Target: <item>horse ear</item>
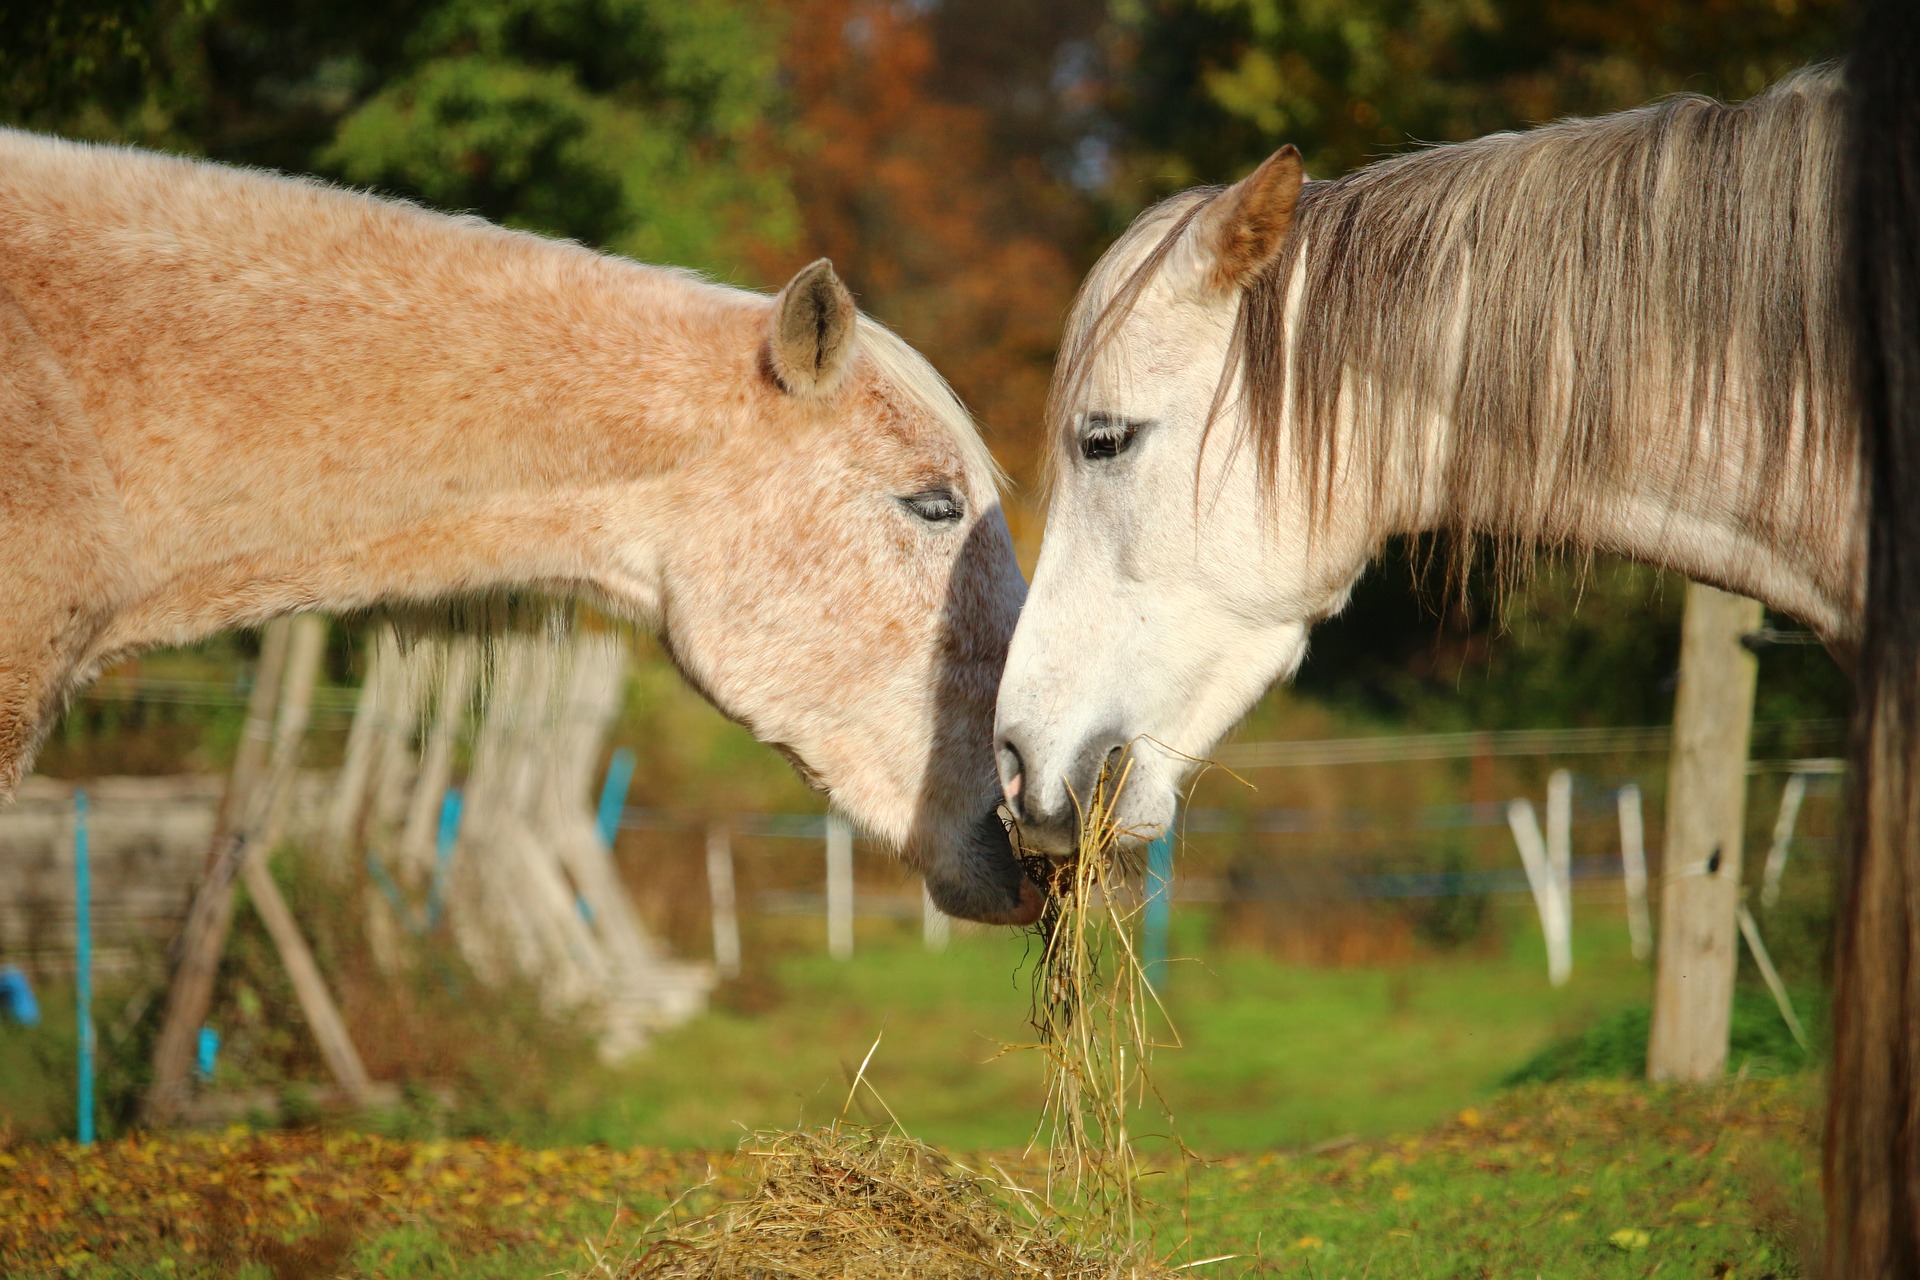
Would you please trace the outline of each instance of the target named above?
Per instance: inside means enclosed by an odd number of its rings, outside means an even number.
[[[828,259],[822,258],[800,270],[776,297],[768,351],[772,372],[785,389],[798,395],[821,394],[835,387],[849,362],[857,318],[855,303]]]
[[[1219,194],[1199,213],[1192,232],[1202,274],[1202,287],[1210,293],[1225,293],[1241,287],[1276,256],[1292,223],[1295,207],[1305,178],[1298,148],[1289,143],[1274,153],[1251,174]]]

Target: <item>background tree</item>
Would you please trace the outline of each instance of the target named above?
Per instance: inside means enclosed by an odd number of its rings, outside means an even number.
[[[319,174],[631,254],[738,275],[750,243],[791,237],[792,205],[771,130],[776,103],[778,34],[761,6],[740,0],[156,0],[144,4],[84,0],[40,21],[25,7],[0,10],[0,32],[20,42],[0,45],[9,121],[70,136],[129,141],[230,161]]]
[[[1051,108],[1077,89],[1054,75],[1061,53],[1098,27],[1098,6],[1072,2],[1055,7],[972,0],[915,7],[881,0],[787,0],[784,64],[792,114],[790,168],[802,231],[792,244],[769,243],[757,259],[762,277],[777,280],[810,256],[830,255],[867,309],[925,350],[987,426],[995,452],[1016,477],[1031,478],[1036,434],[1061,321],[1085,263],[1091,205],[1058,172],[1069,145]]]
[[[1838,56],[1854,7],[1848,0],[1324,0],[1114,0],[1114,20],[1126,53],[1115,105],[1126,131],[1129,178],[1149,194],[1236,177],[1285,141],[1300,146],[1313,177],[1329,178],[1415,142],[1447,142],[1543,123],[1559,117],[1614,112],[1681,89],[1743,99],[1807,61]]]

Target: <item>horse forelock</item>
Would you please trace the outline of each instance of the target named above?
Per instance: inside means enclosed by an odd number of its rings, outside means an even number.
[[[1736,106],[1686,94],[1626,112],[1416,151],[1304,188],[1282,250],[1241,292],[1230,345],[1207,424],[1233,409],[1255,453],[1264,494],[1275,494],[1285,465],[1309,495],[1308,529],[1323,530],[1335,497],[1371,501],[1374,518],[1394,519],[1413,473],[1435,461],[1438,529],[1505,542],[1566,540],[1584,515],[1580,504],[1644,463],[1650,436],[1683,441],[1676,469],[1738,467],[1734,518],[1748,531],[1779,538],[1809,511],[1850,510],[1856,500],[1855,431],[1844,382],[1850,354],[1838,311],[1837,155],[1842,86],[1835,70],[1816,66]],[[1135,311],[1194,215],[1218,189],[1182,193],[1143,214],[1104,257],[1075,300],[1047,415],[1056,447],[1100,355]],[[1432,422],[1450,423],[1438,456],[1421,455]],[[1652,419],[1663,412],[1688,424],[1662,433]],[[1782,465],[1797,467],[1801,484],[1777,484]]]
[[[1195,216],[1223,187],[1200,187],[1177,193],[1141,213],[1105,252],[1082,283],[1070,307],[1051,381],[1044,419],[1048,447],[1042,447],[1040,487],[1044,499],[1054,481],[1060,442],[1069,437],[1078,403],[1099,360],[1132,314]]]
[[[988,448],[973,419],[952,388],[928,360],[882,323],[862,315],[858,327],[862,351],[888,383],[913,405],[939,422],[960,452],[970,472],[984,479],[996,492],[1004,481],[1004,473]]]

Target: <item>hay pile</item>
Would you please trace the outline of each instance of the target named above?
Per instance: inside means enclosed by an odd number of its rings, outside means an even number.
[[[1023,865],[1049,896],[1039,931],[1031,1020],[1039,1038],[1035,1048],[1046,1058],[1046,1099],[1037,1136],[1048,1148],[1047,1187],[1039,1192],[1023,1188],[996,1165],[989,1179],[893,1129],[880,1132],[839,1123],[820,1130],[754,1134],[741,1150],[757,1167],[757,1184],[749,1195],[689,1221],[659,1221],[625,1261],[594,1269],[617,1280],[881,1280],[1042,1277],[1052,1280],[1114,1280],[1172,1276],[1141,1237],[1137,1214],[1142,1167],[1127,1126],[1129,1110],[1159,1099],[1147,1071],[1151,1051],[1165,1044],[1152,1029],[1172,1030],[1148,985],[1132,939],[1141,905],[1138,859],[1124,854],[1112,813],[1126,773],[1103,777],[1083,810],[1077,852],[1066,859],[1023,853]],[[865,1062],[852,1089],[864,1087]]]
[[[919,1142],[888,1132],[836,1125],[812,1131],[757,1133],[742,1149],[758,1166],[758,1183],[747,1197],[693,1220],[658,1229],[624,1262],[595,1269],[621,1280],[988,1280],[1102,1280],[1170,1275],[1129,1249],[1113,1254],[1074,1239],[1009,1177],[986,1178]]]

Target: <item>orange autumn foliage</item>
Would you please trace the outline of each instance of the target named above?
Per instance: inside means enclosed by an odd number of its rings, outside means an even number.
[[[1038,428],[1059,327],[1080,273],[1070,246],[1083,238],[1072,199],[1039,159],[997,153],[987,112],[940,97],[935,86],[939,52],[925,22],[908,7],[871,0],[786,0],[786,36],[782,59],[794,112],[792,173],[802,233],[788,246],[763,246],[752,265],[766,279],[780,279],[813,256],[830,256],[866,310],[898,330],[937,365],[980,419],[997,456],[1019,482],[1034,478]]]

